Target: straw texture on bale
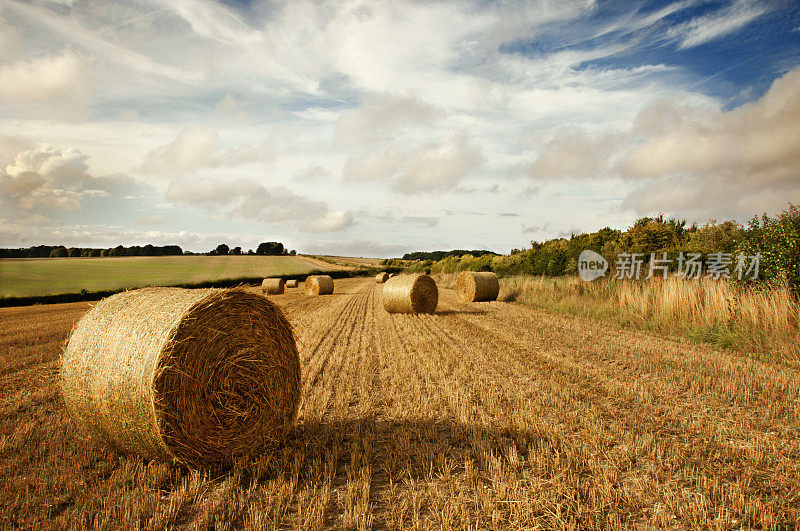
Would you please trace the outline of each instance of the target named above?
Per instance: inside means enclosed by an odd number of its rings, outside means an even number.
[[[292,280],[287,280],[285,284],[285,287],[288,288],[294,288],[298,287],[298,280],[294,279]]]
[[[382,296],[384,308],[390,313],[434,313],[438,303],[438,289],[434,280],[428,275],[418,274],[420,275],[403,275],[390,278],[382,288]]]
[[[262,281],[262,293],[269,294],[284,294],[284,289],[285,283],[282,278],[267,278]]]
[[[332,294],[334,290],[334,283],[332,278],[327,275],[314,275],[307,277],[305,283],[305,291],[306,295],[319,295]]]
[[[376,283],[385,283],[389,278],[389,274],[385,272],[381,272],[383,273],[378,273],[375,277]]]
[[[197,468],[231,463],[235,458],[261,451],[284,436],[296,418],[300,396],[300,362],[291,326],[279,308],[263,296],[242,290],[149,288],[120,293],[101,301],[78,321],[61,360],[61,388],[68,409],[78,426],[122,451]]]
[[[458,275],[455,288],[457,292],[459,299],[464,302],[493,301],[497,299],[499,292],[499,280],[495,273],[491,272],[481,272],[463,271]]]

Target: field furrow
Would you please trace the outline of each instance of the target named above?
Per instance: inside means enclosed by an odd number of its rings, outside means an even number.
[[[57,359],[64,339],[87,305],[2,310],[0,336],[0,473],[5,500],[0,510],[0,525],[30,526],[46,521],[57,527],[92,525],[111,527],[206,527],[222,523],[245,528],[555,528],[669,528],[794,527],[800,523],[800,376],[794,369],[741,358],[713,348],[615,328],[503,302],[463,304],[444,288],[436,315],[391,315],[382,310],[380,285],[366,279],[337,280],[334,296],[306,297],[300,288],[270,298],[283,307],[295,330],[302,366],[303,397],[297,426],[282,447],[219,475],[185,471],[127,456],[84,440],[67,418],[57,384]]]

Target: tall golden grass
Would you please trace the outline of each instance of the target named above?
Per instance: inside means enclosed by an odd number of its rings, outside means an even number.
[[[784,281],[760,288],[747,287],[724,280],[686,280],[677,278],[624,281],[607,278],[585,283],[576,277],[542,277],[516,276],[501,279],[500,300],[519,302],[581,316],[614,320],[624,325],[681,335],[687,335],[698,340],[738,349],[753,357],[785,361],[794,364],[800,363],[800,306]],[[452,286],[456,275],[441,275],[436,278],[441,286]]]

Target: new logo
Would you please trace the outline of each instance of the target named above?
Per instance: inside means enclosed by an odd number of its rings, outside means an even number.
[[[591,250],[583,250],[579,256],[578,265],[578,273],[580,278],[584,281],[592,281],[605,275],[609,267],[607,260],[601,255]]]

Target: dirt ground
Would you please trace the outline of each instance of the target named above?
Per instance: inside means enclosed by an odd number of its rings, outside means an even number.
[[[227,471],[194,472],[119,454],[77,432],[66,412],[58,385],[59,354],[75,321],[90,307],[87,303],[0,309],[0,527],[201,528],[537,528],[684,528],[797,527],[800,520],[800,376],[795,369],[755,361],[706,346],[626,330],[504,302],[463,304],[451,290],[442,289],[436,315],[388,315],[381,306],[381,286],[370,279],[337,280],[334,295],[306,298],[301,287],[270,298],[283,307],[295,330],[303,368],[303,397],[296,429],[277,452],[258,456]]]

